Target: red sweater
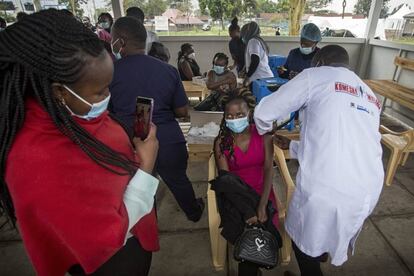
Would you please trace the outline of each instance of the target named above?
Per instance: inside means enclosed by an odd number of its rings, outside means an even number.
[[[74,143],[57,129],[49,116],[35,100],[28,100],[26,106],[26,119],[14,142],[6,163],[6,181],[13,199],[19,228],[26,249],[38,275],[63,275],[71,266],[79,263],[88,274],[93,272],[118,251],[123,245],[128,225],[128,216],[123,201],[123,194],[131,177],[117,175],[98,165]],[[98,118],[90,121],[75,118],[78,123],[95,137],[116,151],[124,154],[130,158],[134,158],[133,148],[123,128],[110,118],[107,112]],[[131,231],[139,240],[144,249],[156,252],[159,248],[155,213],[154,210],[139,221]]]

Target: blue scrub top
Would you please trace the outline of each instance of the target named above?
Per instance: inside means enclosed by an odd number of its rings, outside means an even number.
[[[185,92],[177,69],[166,63],[146,55],[140,54],[123,58],[114,64],[114,75],[113,80],[110,86],[111,98],[109,106],[109,110],[126,125],[130,134],[132,134],[134,125],[136,100],[137,96],[154,98],[153,122],[157,127],[157,135],[160,145],[179,143],[186,142],[178,123],[175,118],[174,109],[186,106],[189,102]]]
[[[290,71],[294,71],[299,73],[305,69],[310,68],[311,66],[311,62],[314,56],[319,49],[317,46],[314,51],[310,54],[309,55],[305,55],[301,53],[299,48],[294,49],[290,51],[285,64],[284,66],[287,70],[287,71],[279,77],[285,78],[289,78],[289,75]]]

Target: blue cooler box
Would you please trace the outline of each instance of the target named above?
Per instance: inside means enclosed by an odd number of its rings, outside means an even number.
[[[261,79],[254,81],[253,80],[252,87],[253,93],[256,99],[256,103],[259,103],[261,99],[269,95],[278,90],[280,86],[288,82],[288,80],[277,77],[273,78]],[[292,120],[285,128],[291,131],[294,127],[294,120]],[[294,117],[295,113],[293,112],[290,116],[290,118]]]
[[[287,58],[283,56],[277,55],[270,55],[268,58],[270,68],[272,71],[275,77],[279,76],[277,70],[278,67],[283,66],[286,62]]]

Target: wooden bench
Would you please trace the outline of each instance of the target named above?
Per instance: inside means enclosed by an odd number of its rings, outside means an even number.
[[[414,111],[414,88],[409,88],[398,83],[400,73],[404,70],[414,71],[414,60],[402,57],[401,56],[402,52],[400,50],[400,55],[395,58],[394,63],[396,67],[394,73],[392,80],[365,80],[366,84],[376,93],[384,97],[384,101],[383,106],[385,106],[385,101],[389,99],[396,102],[402,106],[406,107]],[[380,130],[382,134],[382,139],[381,141],[383,145],[390,149],[391,153],[388,163],[384,182],[387,186],[391,185],[393,179],[396,171],[399,165],[405,165],[409,155],[409,153],[414,151],[414,129],[399,133],[390,130],[384,126],[380,126]]]
[[[407,70],[414,71],[414,60],[397,56],[394,61],[396,68],[393,78],[390,80],[363,80],[375,93],[384,97],[383,107],[385,104],[385,100],[389,99],[396,102],[401,105],[406,107],[414,111],[414,89],[406,87],[398,83],[398,72],[405,69]]]

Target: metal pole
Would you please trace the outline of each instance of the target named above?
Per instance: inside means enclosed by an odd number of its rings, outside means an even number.
[[[361,51],[360,58],[361,61],[358,70],[359,76],[362,78],[367,78],[367,73],[368,64],[371,54],[371,47],[369,44],[371,39],[375,38],[375,35],[380,14],[383,4],[383,0],[372,0],[371,4],[365,33],[365,37],[366,41]]]

